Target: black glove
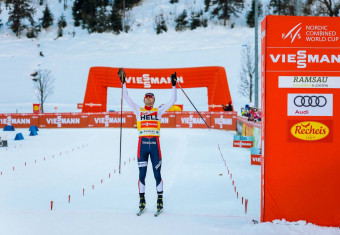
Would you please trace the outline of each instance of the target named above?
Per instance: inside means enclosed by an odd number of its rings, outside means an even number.
[[[125,82],[125,80],[126,76],[124,71],[123,68],[120,68],[118,72],[118,75],[120,79],[122,84],[126,83]]]
[[[173,74],[171,74],[171,78],[172,86],[176,86],[177,80],[176,72]]]

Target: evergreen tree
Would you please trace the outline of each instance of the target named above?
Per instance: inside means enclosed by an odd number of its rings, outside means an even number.
[[[38,35],[40,31],[41,33],[41,26],[38,24],[34,24],[30,27],[28,27],[28,32],[27,30],[26,36],[29,38],[36,38]]]
[[[204,0],[205,6],[205,12],[207,12],[208,11],[210,6],[211,0]]]
[[[63,35],[63,27],[64,29],[67,25],[67,23],[65,19],[65,16],[63,14],[59,17],[58,24],[58,37],[62,37]]]
[[[93,29],[92,30],[99,33],[102,33],[108,30],[109,28],[109,18],[106,14],[106,11],[105,7],[101,6],[99,10],[98,9],[95,16],[96,20],[96,23]]]
[[[142,0],[125,0],[125,7],[126,9],[130,9],[135,5],[139,4]],[[123,10],[123,0],[114,0],[114,6],[118,9]]]
[[[108,24],[108,22],[106,8],[109,4],[109,0],[75,0],[72,9],[72,13],[74,21],[75,21],[74,24],[76,27],[82,25],[83,28],[87,28],[90,32],[102,31],[103,25],[101,24]],[[99,22],[101,26],[96,27]]]
[[[43,12],[43,17],[39,19],[41,22],[42,27],[45,29],[46,29],[52,25],[53,25],[54,17],[49,8],[47,4],[45,7],[45,10]]]
[[[273,9],[273,13],[279,15],[295,15],[295,3],[296,5],[295,1],[287,0],[271,0],[269,4],[269,8],[272,9]]]
[[[0,29],[3,25],[2,20],[0,18]],[[2,11],[0,7],[0,14],[1,16],[1,11]],[[1,5],[1,4],[0,3],[0,5]]]
[[[187,11],[185,10],[175,19],[176,25],[175,27],[176,31],[181,31],[185,29],[187,27],[188,21],[186,20],[187,16]]]
[[[307,1],[303,8],[305,15],[327,16],[335,17],[337,16],[340,16],[340,1],[338,0],[307,0]],[[315,5],[314,9],[310,8]]]
[[[171,4],[178,3],[179,0],[170,0],[170,2]]]
[[[40,7],[41,6],[44,4],[44,0],[40,0],[39,3]]]
[[[163,14],[159,14],[161,15],[156,16],[156,33],[159,34],[165,32],[167,32],[167,28],[165,20],[163,16]]]
[[[122,18],[117,8],[113,5],[112,8],[111,13],[109,17],[110,26],[110,30],[118,34],[123,30],[122,23]]]
[[[247,17],[247,23],[249,27],[254,27],[255,25],[255,0],[252,0],[252,6],[250,11],[248,12]],[[258,18],[262,13],[262,3],[260,2],[258,2]]]
[[[218,17],[218,19],[223,19],[224,21],[224,26],[226,26],[226,22],[232,15],[236,16],[243,10],[244,6],[244,0],[213,0],[212,4],[213,3],[215,5],[217,4],[212,12],[212,14]]]
[[[191,30],[196,29],[196,28],[201,26],[201,22],[200,17],[202,14],[202,12],[198,12],[200,13],[192,13],[191,16],[190,28]]]
[[[31,25],[34,25],[34,21],[33,16],[35,12],[34,8],[30,6],[31,0],[12,0],[10,4],[11,5],[11,9],[9,12],[9,16],[7,24],[10,25],[11,30],[17,35],[15,36],[20,36],[23,30],[28,27],[24,20],[27,19],[30,21]]]
[[[67,26],[67,24],[64,14],[63,14],[59,17],[58,22],[58,26],[62,28],[68,27]]]
[[[78,27],[78,25],[79,27],[82,19],[82,7],[84,3],[84,0],[75,0],[75,1],[72,8],[72,14],[74,21],[74,26]]]

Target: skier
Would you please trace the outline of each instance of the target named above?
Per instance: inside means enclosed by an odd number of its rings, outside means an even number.
[[[136,115],[137,121],[137,126],[139,138],[137,153],[139,172],[139,179],[138,183],[140,200],[139,208],[140,212],[136,214],[139,215],[144,212],[146,203],[145,198],[145,181],[149,154],[152,163],[153,171],[156,182],[156,188],[158,196],[157,203],[157,211],[156,216],[163,210],[163,182],[161,176],[161,170],[162,158],[159,140],[160,132],[160,124],[161,116],[177,101],[177,95],[176,84],[177,80],[176,73],[171,74],[172,92],[172,99],[167,103],[157,108],[154,107],[155,97],[153,93],[146,93],[144,97],[144,107],[139,106],[131,100],[128,94],[125,82],[125,73],[121,67],[118,73],[122,84],[123,96]]]

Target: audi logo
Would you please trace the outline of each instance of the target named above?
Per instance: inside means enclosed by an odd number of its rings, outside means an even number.
[[[299,95],[294,98],[294,105],[298,107],[324,107],[327,103],[327,99],[323,96],[303,96]]]

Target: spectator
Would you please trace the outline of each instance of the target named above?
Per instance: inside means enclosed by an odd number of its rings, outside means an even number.
[[[233,111],[233,108],[231,100],[229,103],[228,101],[228,105],[226,105],[222,104],[222,107],[224,111]]]

